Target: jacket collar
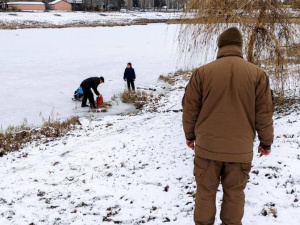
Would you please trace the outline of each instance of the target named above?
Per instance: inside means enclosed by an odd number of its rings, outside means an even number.
[[[222,47],[218,50],[217,59],[224,57],[231,56],[235,56],[243,58],[243,54],[242,50],[239,46],[233,45],[227,45]]]

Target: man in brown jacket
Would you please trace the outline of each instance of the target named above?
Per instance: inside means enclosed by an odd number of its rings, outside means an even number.
[[[241,225],[244,212],[245,197],[244,192],[249,176],[253,154],[253,142],[257,131],[260,142],[258,150],[261,155],[266,155],[270,153],[273,140],[273,105],[268,76],[258,67],[243,59],[242,48],[242,33],[234,27],[224,31],[218,38],[218,45],[219,49],[216,60],[197,69],[193,74],[186,89],[185,95],[182,102],[183,106],[183,125],[187,146],[195,150],[194,167],[194,173],[197,185],[197,190],[195,204],[194,220],[196,225],[214,225],[216,210],[216,194],[220,181],[223,189],[223,198],[220,216],[223,225]]]

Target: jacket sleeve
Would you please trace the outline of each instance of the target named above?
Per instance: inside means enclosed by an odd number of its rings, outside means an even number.
[[[199,70],[196,70],[191,77],[186,89],[184,96],[182,100],[183,114],[182,119],[183,123],[183,127],[186,139],[189,140],[195,140],[196,138],[195,130],[195,126],[201,110],[202,104],[202,99],[203,93],[201,89],[201,84]]]
[[[136,79],[136,76],[134,68],[133,71],[133,79]]]
[[[125,68],[123,79],[126,79],[126,70]]]
[[[263,73],[260,78],[256,87],[256,92],[255,115],[255,127],[258,134],[258,137],[260,141],[260,145],[265,146],[270,146],[273,142],[274,131],[273,124],[273,118],[272,120],[273,112],[273,104],[271,91],[268,76],[264,73]]]
[[[97,89],[98,85],[94,84],[92,87],[93,90],[96,95],[99,96],[100,94]]]

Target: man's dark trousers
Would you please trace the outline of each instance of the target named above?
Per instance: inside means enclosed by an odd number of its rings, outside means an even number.
[[[135,91],[134,79],[130,78],[127,78],[127,85],[129,92],[132,88],[133,91]],[[131,85],[131,89],[130,87]]]
[[[94,108],[96,108],[93,94],[90,88],[82,87],[84,96],[82,101],[82,105],[80,106],[84,107],[82,106],[86,106],[87,99],[89,99],[90,106]]]

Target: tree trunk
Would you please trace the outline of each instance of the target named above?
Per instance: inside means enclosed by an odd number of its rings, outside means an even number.
[[[253,56],[254,51],[254,47],[257,35],[257,29],[253,29],[252,32],[249,42],[248,47],[247,55],[247,59],[249,62],[254,64],[254,54]]]
[[[261,8],[259,12],[259,15],[256,22],[256,25],[252,31],[252,34],[251,34],[248,46],[247,59],[249,62],[254,63],[254,57],[253,52],[254,54],[254,48],[258,32],[259,28],[261,27],[265,17],[266,5],[266,3],[264,3],[264,4]]]

